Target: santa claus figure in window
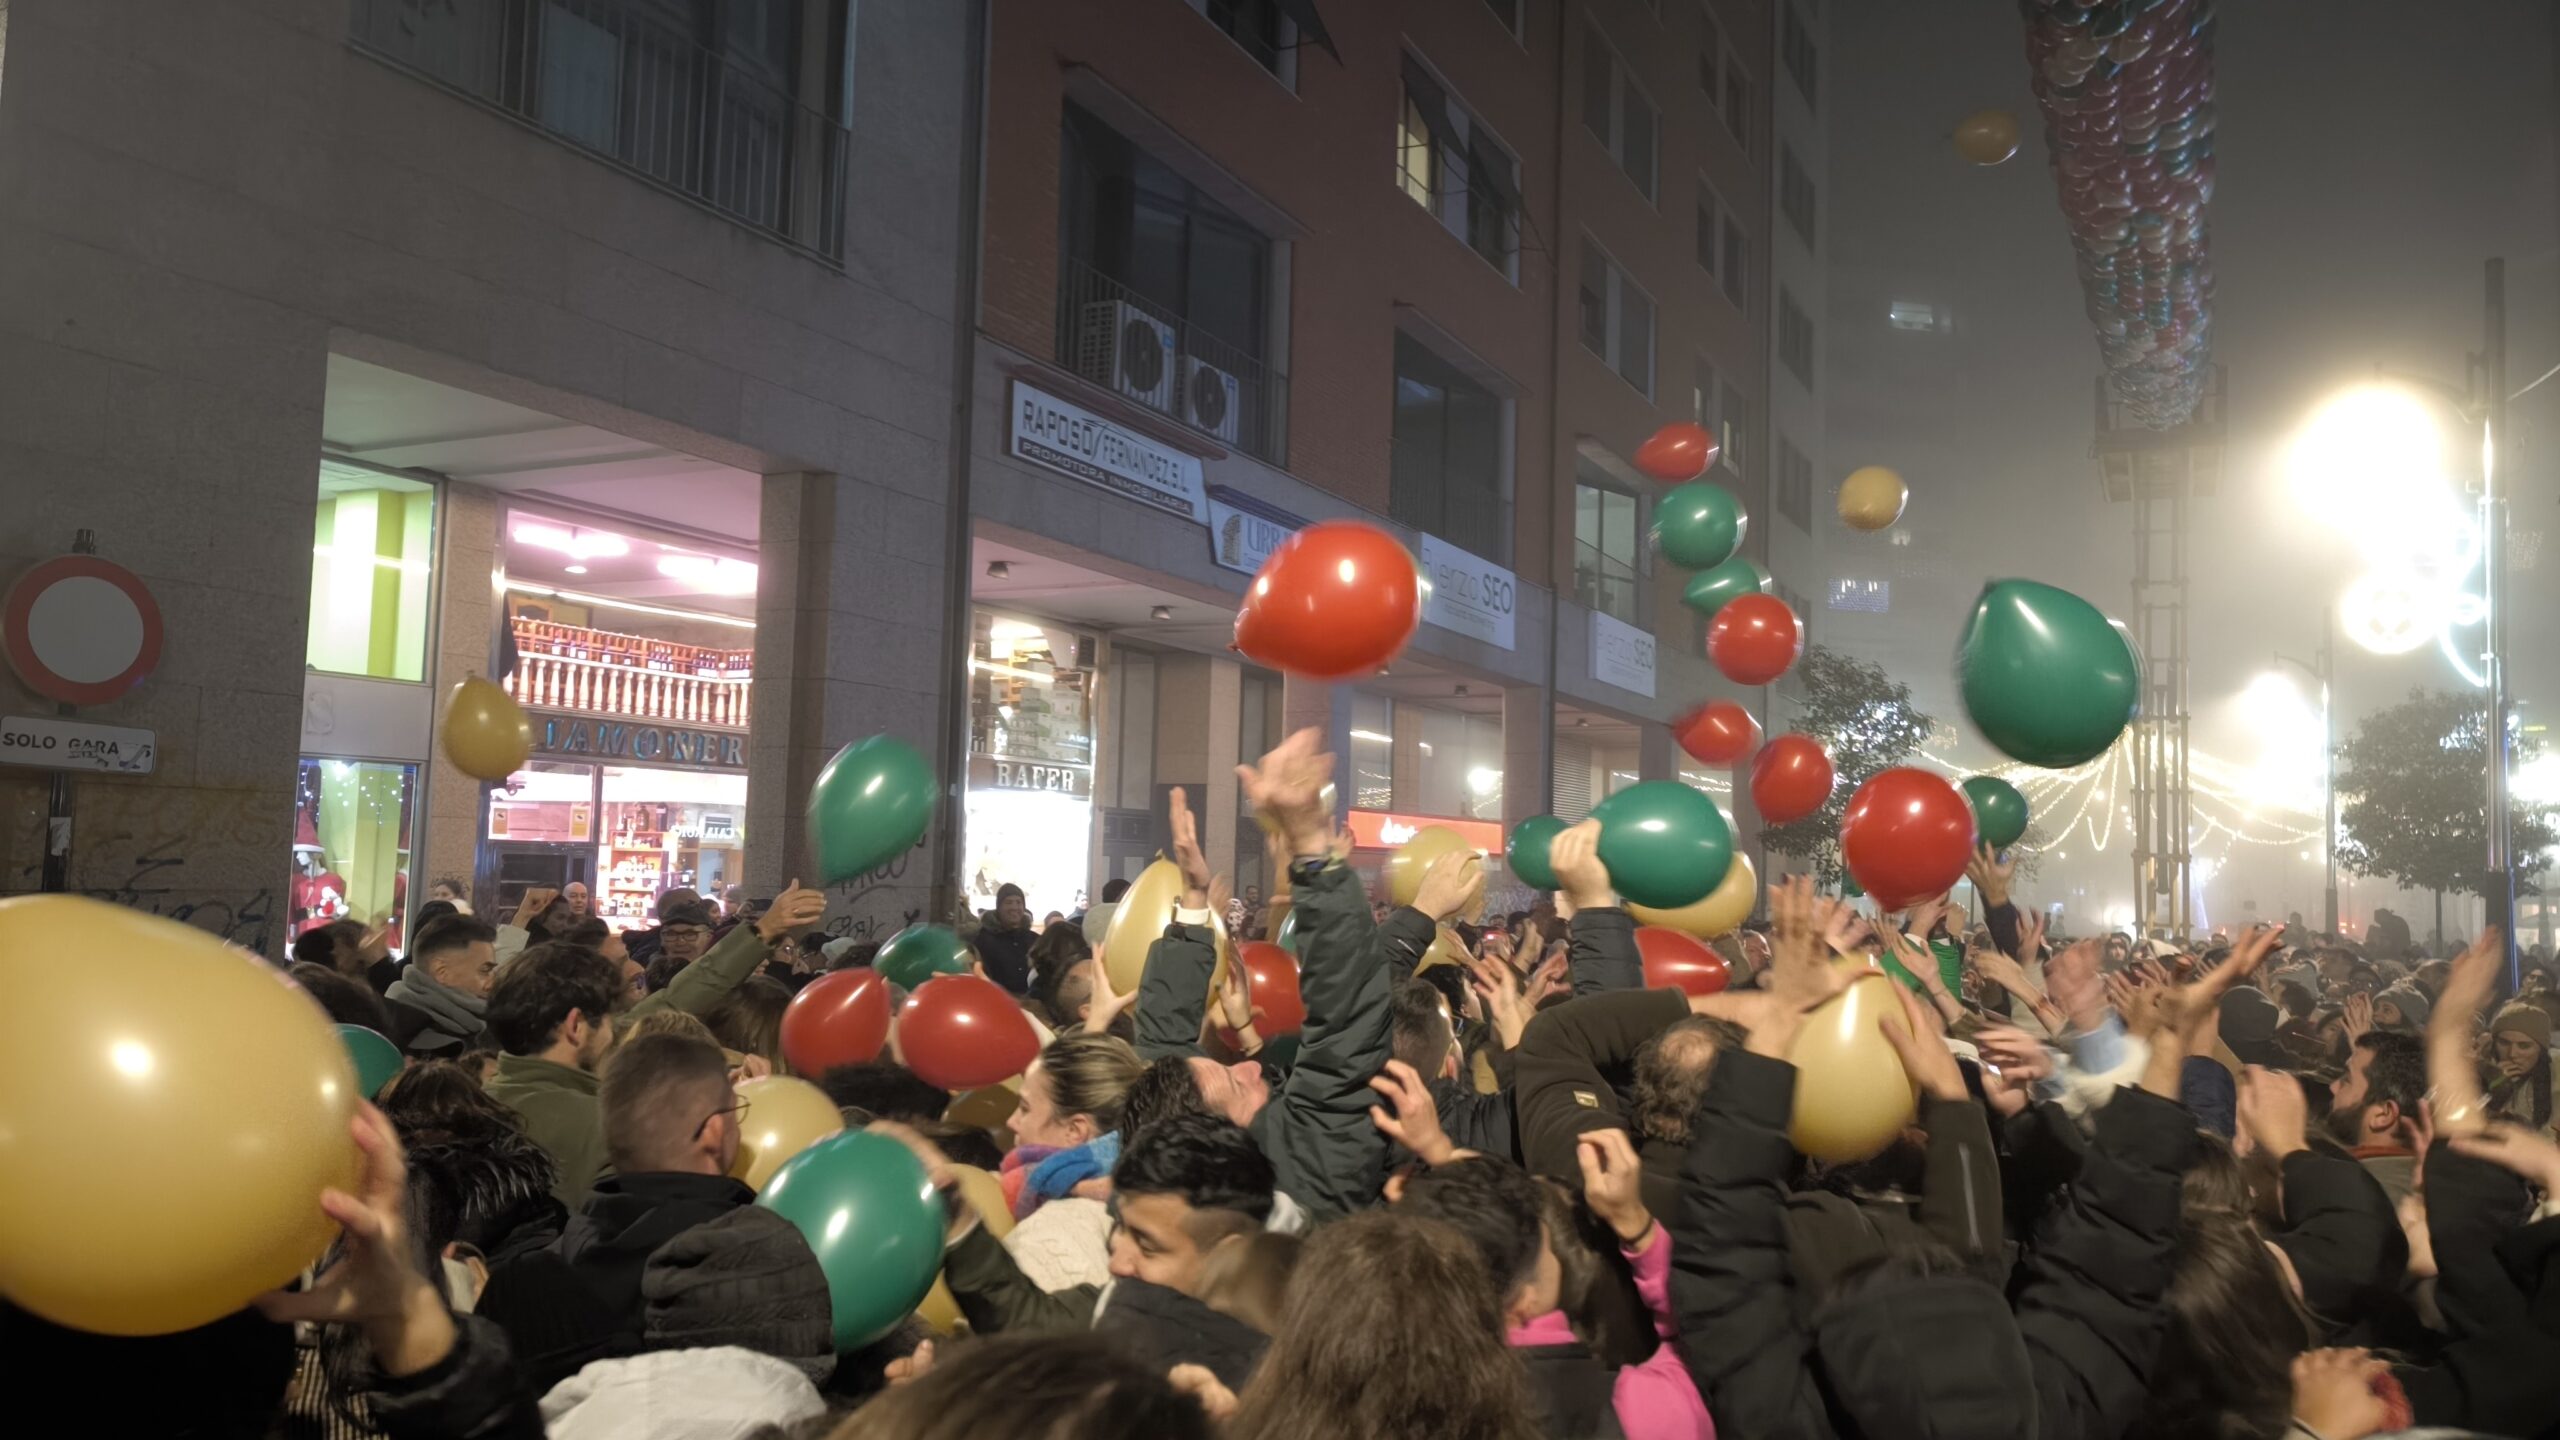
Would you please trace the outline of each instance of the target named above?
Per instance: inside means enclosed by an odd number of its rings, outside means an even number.
[[[343,877],[328,868],[325,851],[317,841],[315,816],[307,803],[298,810],[294,870],[290,898],[293,931],[297,935],[347,915],[347,884]]]

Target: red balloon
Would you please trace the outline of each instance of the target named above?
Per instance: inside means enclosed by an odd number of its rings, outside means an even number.
[[[1703,941],[1681,932],[1657,926],[1640,926],[1633,935],[1643,961],[1645,987],[1650,989],[1677,988],[1692,996],[1717,994],[1725,989],[1730,982],[1730,966]]]
[[[1692,422],[1673,422],[1663,426],[1637,448],[1634,458],[1636,467],[1652,478],[1668,483],[1681,483],[1695,479],[1716,463],[1719,453],[1719,443],[1706,429]]]
[[[1039,1037],[1016,1001],[995,983],[974,975],[940,975],[915,989],[898,1021],[899,1053],[907,1067],[932,1086],[955,1092],[977,1089],[1020,1076],[1038,1055]]]
[[[1761,725],[1746,707],[1731,701],[1716,701],[1697,708],[1675,723],[1675,738],[1687,754],[1708,765],[1730,765],[1752,751],[1760,743]]]
[[[785,1056],[795,1073],[812,1078],[835,1067],[876,1060],[886,1041],[892,1017],[888,982],[875,969],[855,968],[820,975],[800,991],[785,1008],[780,1025],[780,1040]]]
[[[1840,834],[1841,857],[1849,872],[1883,911],[1899,911],[1948,890],[1962,876],[1977,843],[1973,812],[1956,786],[1932,772],[1898,766],[1878,773],[1857,789],[1844,813]]]
[[[1835,769],[1820,743],[1800,733],[1787,733],[1771,739],[1754,760],[1750,788],[1753,804],[1766,824],[1786,824],[1815,813],[1827,801],[1835,782]]]
[[[1766,593],[1749,593],[1737,597],[1718,610],[1706,636],[1708,656],[1722,674],[1740,685],[1764,685],[1780,677],[1794,662],[1802,649],[1802,627],[1786,602]]]
[[[1250,1006],[1262,1015],[1255,1028],[1267,1040],[1296,1034],[1303,1028],[1305,1013],[1296,958],[1284,947],[1270,942],[1248,941],[1236,946],[1236,959],[1245,969]],[[1221,1026],[1221,1033],[1231,1046],[1236,1042],[1234,1032]]]
[[[1420,620],[1420,580],[1415,560],[1400,541],[1380,529],[1356,522],[1330,521],[1307,526],[1277,548],[1260,569],[1239,610],[1234,629],[1234,649],[1257,662],[1304,677],[1329,680],[1374,673],[1404,647]]]

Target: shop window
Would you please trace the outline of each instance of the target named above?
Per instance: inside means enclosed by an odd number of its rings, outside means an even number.
[[[1355,809],[1391,810],[1397,805],[1394,784],[1394,706],[1388,698],[1361,691],[1353,692],[1350,737]]]
[[[341,918],[368,926],[388,925],[396,945],[405,936],[418,766],[306,756],[300,763],[292,871],[288,884],[289,927],[294,934]]]
[[[317,671],[392,680],[424,681],[432,619],[435,489],[428,484],[331,466],[323,468],[315,524],[314,554],[305,662]]]
[[[992,909],[1000,885],[1021,885],[1034,915],[1056,910],[1072,914],[1085,906],[1092,829],[1094,725],[1097,641],[1090,636],[1039,621],[979,611],[974,616],[970,667],[971,747],[966,804],[964,879],[974,909]]]
[[[1575,520],[1575,596],[1581,604],[1630,624],[1642,625],[1642,503],[1636,496],[1620,489],[1596,466],[1586,460],[1578,462]]]
[[[1405,702],[1396,706],[1396,720],[1416,739],[1416,775],[1419,794],[1410,807],[1420,814],[1498,821],[1502,819],[1503,754],[1500,718]]]
[[[657,895],[670,888],[690,888],[708,897],[719,897],[741,879],[748,778],[740,774],[630,766],[606,766],[601,769],[603,832],[599,874],[600,908],[609,922],[628,929],[646,923]]]
[[[1393,518],[1499,564],[1508,564],[1511,551],[1507,443],[1511,405],[1409,335],[1399,332],[1394,343],[1396,368],[1390,506]]]

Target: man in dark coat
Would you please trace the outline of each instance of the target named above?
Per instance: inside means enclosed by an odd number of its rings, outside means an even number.
[[[389,1036],[406,1054],[423,1059],[450,1059],[487,1041],[486,1003],[497,970],[494,927],[474,917],[453,912],[421,926],[399,975],[390,981],[383,997],[393,1028]]]

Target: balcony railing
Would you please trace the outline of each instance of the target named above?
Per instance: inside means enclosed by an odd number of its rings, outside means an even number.
[[[503,687],[522,704],[534,707],[735,728],[746,728],[753,651],[712,649],[517,617],[512,623],[519,662]]]
[[[1178,314],[1084,264],[1069,259],[1061,269],[1057,359],[1063,366],[1131,401],[1173,417],[1215,439],[1277,465],[1285,464],[1287,382],[1260,359],[1199,329]]]
[[[845,127],[736,55],[704,46],[665,12],[632,0],[352,0],[351,42],[370,55],[535,127],[800,250],[837,262],[842,258],[849,140]]]

